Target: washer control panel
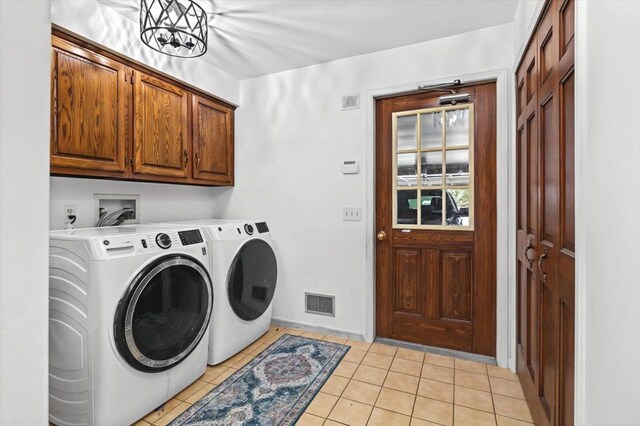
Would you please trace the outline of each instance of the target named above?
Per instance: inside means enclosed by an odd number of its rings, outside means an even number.
[[[269,232],[266,222],[255,222],[227,221],[227,222],[205,227],[203,231],[207,234],[207,237],[213,241],[224,241],[238,239],[245,239],[249,237],[255,238],[268,237],[268,235],[259,235],[262,234],[268,234]]]
[[[201,232],[197,229],[193,229],[195,230],[179,231],[178,235],[183,246],[201,243],[203,242],[203,238]]]
[[[256,223],[256,227],[259,233],[268,233],[269,231],[269,229],[266,222],[258,222],[260,223]]]
[[[155,238],[157,246],[163,249],[167,249],[171,247],[172,243],[171,239],[169,235],[165,233],[158,233]]]
[[[112,235],[94,240],[93,246],[98,254],[100,258],[111,258],[142,253],[162,252],[169,249],[178,248],[184,246],[201,245],[205,245],[203,235],[199,229],[187,229],[180,231],[168,230],[164,232],[140,233],[129,235]]]

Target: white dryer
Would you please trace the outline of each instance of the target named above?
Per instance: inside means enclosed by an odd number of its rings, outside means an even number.
[[[272,300],[276,289],[277,279],[277,263],[268,226],[265,221],[206,219],[180,222],[173,224],[188,225],[202,228],[209,247],[211,270],[215,294],[213,318],[209,342],[209,364],[214,365],[220,363],[241,351],[269,330],[272,316]]]
[[[183,226],[171,227],[123,226],[56,231],[50,232],[49,317],[49,419],[55,425],[119,425],[130,424],[162,404],[202,375],[206,369],[208,332],[213,304],[213,289],[209,272],[209,258],[201,230],[195,227]]]

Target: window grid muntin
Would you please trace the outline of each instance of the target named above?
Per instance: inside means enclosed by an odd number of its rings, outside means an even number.
[[[463,231],[472,231],[474,227],[474,115],[473,103],[463,105],[455,105],[398,112],[392,114],[393,149],[392,202],[393,228],[402,229],[429,229]],[[465,190],[469,190],[469,225],[446,225],[447,199],[447,190]],[[446,176],[447,152],[469,149],[469,185],[458,186],[448,185]],[[445,119],[447,111],[463,110],[468,109],[468,145],[462,145],[447,147]],[[422,205],[421,194],[422,190],[441,190],[443,206],[442,210],[441,225],[422,225]],[[441,185],[422,186],[422,165],[421,156],[422,152],[442,152],[443,157]],[[422,114],[441,112],[441,146],[433,148],[422,148],[422,135],[421,126]],[[417,224],[398,224],[398,214],[397,197],[398,191],[416,191]],[[416,186],[398,186],[398,169],[397,158],[398,154],[406,154],[413,152],[416,156],[417,167]],[[398,134],[397,123],[398,117],[416,115],[415,132],[415,149],[408,149],[398,150]]]

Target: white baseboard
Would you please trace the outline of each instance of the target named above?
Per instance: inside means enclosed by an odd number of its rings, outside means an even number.
[[[339,337],[343,337],[359,341],[365,341],[364,334],[349,332],[343,330],[333,329],[328,327],[318,326],[300,322],[285,320],[276,318],[272,318],[272,324],[285,327],[300,329],[306,331],[322,334],[327,334]]]
[[[497,365],[495,358],[487,356],[452,350],[417,344],[390,339],[377,337],[374,341],[405,348],[463,359],[479,362],[491,365]],[[326,334],[338,337],[342,337],[359,341],[365,341],[363,334],[350,332],[293,321],[285,320],[276,318],[272,318],[272,325],[303,330],[320,334]]]

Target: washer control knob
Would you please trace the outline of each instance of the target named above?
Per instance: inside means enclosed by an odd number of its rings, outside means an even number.
[[[252,235],[254,233],[254,229],[252,225],[248,224],[245,224],[244,227],[245,232],[249,235]]]
[[[156,237],[156,242],[159,247],[163,249],[167,249],[171,247],[171,239],[168,234],[163,233],[159,233]]]

